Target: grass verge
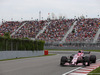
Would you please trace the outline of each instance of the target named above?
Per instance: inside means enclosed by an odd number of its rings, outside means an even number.
[[[26,57],[21,57],[17,58],[7,59],[0,60],[1,61],[5,61],[12,60],[21,59],[30,58],[39,57],[48,56],[57,55],[55,54],[47,54],[49,55],[44,55],[38,56]]]
[[[98,68],[90,72],[88,75],[100,75],[100,67],[98,67]]]

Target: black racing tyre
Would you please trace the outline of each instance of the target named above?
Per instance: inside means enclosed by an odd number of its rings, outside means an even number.
[[[90,55],[90,60],[92,63],[96,63],[96,56],[94,55]]]
[[[86,66],[90,66],[90,60],[89,56],[85,56],[83,60],[83,65]]]
[[[68,60],[66,56],[62,56],[61,58],[60,65],[63,66],[64,66],[64,65]]]
[[[70,63],[72,61],[73,57],[74,56],[70,56]]]

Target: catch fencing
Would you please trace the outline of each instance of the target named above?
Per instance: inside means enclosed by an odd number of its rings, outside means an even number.
[[[91,50],[100,50],[100,43],[65,43],[61,44],[57,43],[59,44],[55,43],[46,43],[44,49],[67,49],[71,50],[74,49],[74,50],[78,49]]]

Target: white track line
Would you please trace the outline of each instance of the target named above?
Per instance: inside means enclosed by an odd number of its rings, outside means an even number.
[[[83,67],[79,67],[77,68],[72,70],[61,75],[66,75],[72,72],[82,68]]]
[[[77,68],[72,70],[61,75],[66,75],[72,72],[82,68],[83,67],[79,67]],[[100,61],[100,59],[95,60],[98,61]],[[85,73],[84,75],[86,75]]]

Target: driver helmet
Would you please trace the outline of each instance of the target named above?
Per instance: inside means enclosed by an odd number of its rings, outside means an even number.
[[[78,53],[81,53],[81,51],[78,51]]]

